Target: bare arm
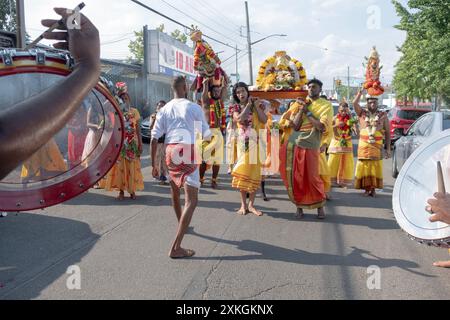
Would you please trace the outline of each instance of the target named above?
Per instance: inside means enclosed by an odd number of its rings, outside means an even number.
[[[0,180],[4,177],[22,162],[28,158],[53,137],[73,116],[84,99],[96,84],[100,74],[100,47],[98,30],[85,16],[81,14],[81,29],[64,32],[54,32],[44,35],[48,39],[62,40],[54,46],[60,49],[69,49],[76,62],[74,71],[63,81],[48,89],[36,96],[15,105],[0,114],[0,166]],[[67,9],[57,8],[56,12],[66,19],[68,18]],[[42,24],[47,27],[53,24],[57,20],[43,20]],[[69,43],[65,42],[68,33],[70,34]]]
[[[362,109],[359,103],[364,89],[361,88],[358,92],[353,102],[353,106],[355,111],[357,115],[357,116],[361,116],[362,112]]]
[[[266,124],[268,120],[268,118],[264,111],[264,110],[261,103],[258,101],[255,102],[255,107],[258,117],[259,121],[264,124]]]
[[[339,136],[337,125],[335,119],[333,119],[333,121],[332,125],[333,129],[334,137],[338,138]]]
[[[158,139],[154,138],[152,138],[151,143],[151,165],[153,169],[152,170],[152,175],[154,178],[158,178],[159,177],[159,173],[156,166],[156,156],[158,143]]]
[[[201,99],[202,103],[202,107],[205,108],[209,107],[209,85],[210,81],[209,79],[205,79],[203,82],[203,89]]]
[[[321,132],[324,132],[325,130],[326,129],[324,124],[317,119],[311,116],[312,117],[308,117],[309,120],[314,127]]]
[[[244,124],[246,119],[247,119],[251,109],[251,103],[248,103],[243,109],[241,112],[237,117],[237,122],[241,124]]]

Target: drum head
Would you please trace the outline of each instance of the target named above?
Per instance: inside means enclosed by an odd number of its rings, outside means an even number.
[[[0,182],[0,211],[24,211],[47,207],[66,201],[87,190],[105,175],[115,163],[122,146],[123,134],[123,120],[116,101],[112,96],[106,86],[99,82],[96,86],[84,100],[71,120],[49,141],[30,158],[25,161]],[[58,82],[62,81],[69,72],[50,68],[37,67],[33,69],[28,66],[25,71],[18,68],[6,69],[0,69],[0,89],[2,102],[0,108],[8,108],[43,91]]]
[[[393,208],[396,219],[401,228],[411,236],[414,240],[431,245],[442,247],[450,247],[450,226],[441,222],[429,222],[430,213],[426,212],[427,200],[433,198],[433,194],[437,192],[437,162],[440,161],[443,169],[444,181],[448,191],[450,188],[450,130],[446,130],[437,136],[430,139],[413,153],[406,162],[401,171],[395,184],[393,195]]]

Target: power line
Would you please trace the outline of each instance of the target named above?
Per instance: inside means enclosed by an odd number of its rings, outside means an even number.
[[[161,13],[154,9],[149,7],[141,2],[136,0],[130,0],[133,2],[157,14],[173,22],[174,23],[179,25],[189,30],[192,30],[192,28],[187,26],[184,24],[174,19],[169,17],[166,15]],[[228,47],[235,49],[236,48],[232,46],[219,40],[215,39],[204,34],[203,35],[204,37],[211,40],[221,44]]]
[[[219,10],[214,8],[207,3],[202,0],[195,0],[199,3],[201,3],[201,6],[209,11],[214,15],[221,11]],[[240,26],[236,24],[229,19],[225,16],[221,16],[222,19],[226,20],[231,24],[235,25],[238,29],[239,31],[240,27]]]
[[[226,26],[218,21],[218,20],[213,19],[208,15],[199,10],[195,11],[215,24],[222,27],[223,28],[227,30],[232,32],[234,34],[238,34],[236,35],[240,36],[240,32],[239,31],[235,29],[231,29],[230,27]],[[181,0],[187,5],[188,5],[186,0]],[[189,7],[191,7],[190,5]]]
[[[248,51],[244,51],[239,55],[238,56],[238,60],[244,57],[248,54]],[[234,61],[230,62],[229,63],[222,66],[222,68],[226,68],[234,64],[236,62]]]
[[[236,39],[231,38],[224,34],[212,28],[196,19],[188,14],[181,10],[180,10],[171,4],[164,0],[160,0],[168,6],[187,17],[198,23],[202,25],[206,28],[234,42],[237,42]]]
[[[119,39],[108,41],[100,44],[103,45],[107,45],[116,43],[121,42],[126,40],[130,40],[133,38],[128,36],[120,39]]]

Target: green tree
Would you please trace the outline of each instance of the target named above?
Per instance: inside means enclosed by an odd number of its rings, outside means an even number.
[[[8,31],[10,32],[14,32],[17,30],[16,11],[16,1],[14,0],[0,0],[0,30]]]
[[[143,34],[143,30],[139,31],[134,31],[135,39],[135,40],[130,41],[128,47],[132,56],[127,58],[130,63],[131,62],[136,62],[142,64],[144,61],[144,47]]]
[[[186,44],[187,40],[187,38],[186,34],[182,33],[180,30],[176,29],[171,34],[171,36],[181,42]]]
[[[130,63],[131,62],[143,63],[144,59],[144,46],[143,31],[134,31],[135,36],[135,40],[130,41],[128,47],[132,56],[127,58]],[[179,30],[175,29],[170,35],[174,38],[186,44],[187,40],[187,36]],[[163,23],[155,29],[161,32],[165,32],[165,27]]]
[[[448,0],[409,0],[407,9],[396,0],[392,0],[398,15],[401,19],[400,24],[394,27],[406,32],[406,39],[402,46],[397,49],[403,54],[397,63],[393,83],[398,96],[405,97],[409,99],[415,98],[430,99],[437,96],[439,105],[442,101],[448,101],[450,97],[450,8]]]

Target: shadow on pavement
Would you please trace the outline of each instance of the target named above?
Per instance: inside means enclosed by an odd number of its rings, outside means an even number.
[[[305,211],[305,215],[303,219],[298,219],[294,217],[295,210],[294,208],[292,213],[286,213],[274,212],[270,211],[264,212],[267,216],[278,219],[283,219],[291,221],[295,221],[300,223],[304,221],[309,222],[327,223],[336,224],[351,225],[368,227],[368,228],[376,230],[390,230],[399,229],[397,223],[393,220],[379,218],[352,216],[332,214],[328,214],[324,220],[317,220],[317,214],[313,211]]]
[[[29,213],[21,213],[17,215],[10,215],[6,218],[0,220],[0,232],[1,236],[0,247],[0,299],[31,299],[39,297],[40,293],[57,279],[66,273],[68,267],[79,263],[93,247],[98,240],[100,236],[92,232],[88,224],[70,219],[52,217]],[[27,281],[33,279],[32,285],[27,285]]]
[[[383,268],[387,268],[396,267],[414,274],[430,278],[435,276],[424,274],[415,270],[420,267],[417,263],[410,261],[399,259],[387,259],[376,256],[365,250],[356,247],[352,247],[352,252],[344,256],[324,253],[313,253],[298,249],[292,250],[252,240],[235,241],[222,239],[206,235],[201,235],[192,230],[192,234],[205,239],[216,242],[236,246],[238,250],[256,253],[251,255],[235,256],[207,257],[201,257],[195,256],[188,259],[195,260],[216,260],[233,261],[258,260],[268,260],[307,265],[359,267],[366,268],[373,265]]]
[[[139,195],[137,192],[137,200],[132,200],[128,198],[121,201],[116,199],[116,193],[110,192],[101,193],[97,191],[85,193],[65,203],[65,205],[82,205],[97,206],[101,207],[106,206],[118,206],[141,205],[148,205],[149,209],[157,210],[159,206],[172,206],[170,195],[170,192],[168,188],[167,198],[153,195]],[[212,200],[203,201],[200,197],[197,208],[224,209],[230,212],[238,211],[240,204],[237,192],[236,194],[236,202],[216,201],[210,201]],[[260,210],[266,211],[267,210],[275,210],[272,208],[264,207],[259,205],[261,202],[256,202],[255,206]],[[182,197],[182,205],[184,204],[183,199],[183,194]],[[200,196],[203,192],[202,190]]]

